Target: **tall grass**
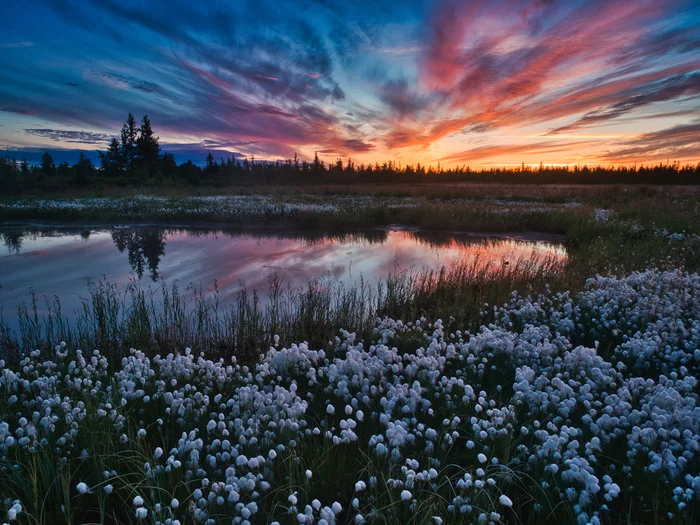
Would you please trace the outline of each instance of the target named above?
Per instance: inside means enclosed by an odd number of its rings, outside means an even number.
[[[33,292],[28,302],[18,307],[16,329],[12,329],[6,318],[0,318],[0,346],[4,355],[11,361],[26,352],[64,341],[74,347],[99,350],[108,355],[122,355],[132,347],[152,352],[180,351],[186,347],[207,353],[210,357],[235,355],[244,359],[253,359],[272,345],[277,335],[283,343],[306,341],[312,346],[323,347],[333,340],[341,328],[353,327],[361,337],[370,335],[377,319],[386,316],[408,320],[441,316],[464,327],[476,328],[483,321],[482,304],[505,301],[513,290],[533,291],[565,278],[563,262],[555,257],[521,257],[511,264],[478,259],[437,270],[395,268],[385,279],[371,283],[362,279],[355,285],[347,286],[341,282],[312,281],[305,287],[286,287],[276,274],[270,275],[267,293],[248,289],[243,282],[233,304],[220,305],[220,293],[216,282],[209,288],[189,286],[182,290],[180,283],[160,281],[156,287],[143,285],[135,279],[122,286],[103,280],[88,283],[88,293],[73,316],[67,316],[58,297],[40,298]]]

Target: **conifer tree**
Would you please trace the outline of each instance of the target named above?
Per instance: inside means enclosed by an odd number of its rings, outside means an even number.
[[[315,174],[321,173],[322,169],[322,165],[319,159],[318,154],[316,151],[315,154],[312,168],[312,172]]]
[[[160,166],[160,147],[158,137],[155,137],[151,126],[151,122],[146,114],[142,119],[136,146],[136,156],[139,167],[143,168],[148,176],[153,177],[158,174]]]
[[[78,162],[73,166],[77,182],[80,186],[86,184],[92,175],[94,171],[94,166],[91,160],[81,151]]]
[[[41,165],[41,170],[45,175],[49,176],[53,176],[56,171],[56,167],[53,158],[49,152],[45,152],[42,157],[40,167]]]
[[[122,150],[119,141],[114,137],[110,142],[109,146],[106,152],[99,151],[99,154],[102,168],[108,176],[116,176],[117,174],[125,169],[125,164],[122,155]]]
[[[174,155],[170,153],[164,153],[161,158],[160,162],[162,174],[165,176],[173,176],[177,174],[177,170],[178,166]]]
[[[129,113],[127,119],[122,128],[121,133],[121,157],[124,167],[127,171],[131,172],[135,169],[136,151],[136,144],[138,131],[135,120],[131,112]]]

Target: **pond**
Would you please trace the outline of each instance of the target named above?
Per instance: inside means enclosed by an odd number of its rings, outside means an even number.
[[[5,320],[11,323],[19,304],[29,302],[31,289],[37,293],[41,313],[43,304],[42,296],[60,298],[64,315],[70,315],[88,295],[87,283],[105,278],[110,282],[121,283],[137,280],[145,284],[163,280],[170,283],[177,279],[182,287],[191,284],[207,289],[217,282],[220,305],[233,301],[242,287],[259,291],[264,299],[272,273],[287,287],[305,286],[312,280],[323,282],[342,282],[347,285],[384,279],[393,271],[435,269],[462,263],[473,264],[489,264],[494,268],[520,260],[566,259],[566,252],[560,240],[536,235],[500,237],[458,233],[435,233],[397,229],[364,231],[331,235],[289,231],[143,227],[86,229],[0,228],[0,302]]]

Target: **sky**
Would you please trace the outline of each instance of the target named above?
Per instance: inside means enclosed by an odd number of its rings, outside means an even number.
[[[148,115],[164,150],[201,163],[208,152],[260,159],[313,158],[315,152],[325,161],[351,157],[357,164],[392,160],[406,164],[484,167],[529,164],[621,164],[700,161],[700,3],[696,0],[291,0],[182,1],[178,0],[26,0],[3,5],[3,30],[0,34],[0,147],[14,157],[31,160],[47,149],[59,160],[76,161],[78,150],[104,150],[110,138],[117,135],[127,114]]]

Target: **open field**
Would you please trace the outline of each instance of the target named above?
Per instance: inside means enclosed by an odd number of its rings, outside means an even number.
[[[0,220],[6,224],[223,224],[344,234],[397,224],[422,230],[555,233],[564,235],[568,256],[565,262],[524,260],[507,266],[485,261],[434,272],[395,271],[380,283],[285,290],[271,275],[270,289],[242,292],[234,305],[221,309],[214,295],[162,282],[159,298],[138,282],[124,288],[103,281],[92,284],[76,323],[67,323],[59,299],[36,297],[19,311],[19,333],[0,322],[0,488],[2,511],[20,523],[437,523],[696,523],[700,517],[700,410],[697,378],[700,371],[700,190],[690,187],[511,187],[488,185],[433,186],[418,188],[309,188],[293,193],[275,190],[241,195],[81,197],[0,201]]]

